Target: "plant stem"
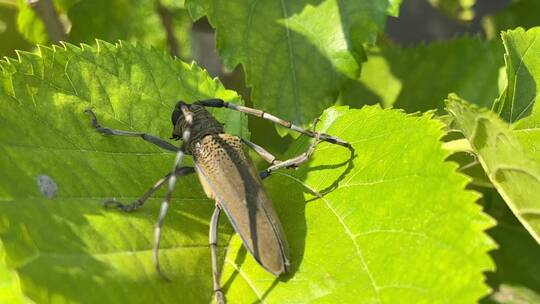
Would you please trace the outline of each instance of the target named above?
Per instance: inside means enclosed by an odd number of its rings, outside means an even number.
[[[450,141],[443,144],[442,147],[447,150],[453,152],[451,153],[462,152],[472,152],[473,150],[471,146],[469,141],[466,139],[458,139],[456,140]]]
[[[26,0],[27,4],[33,9],[43,22],[47,30],[49,37],[53,43],[57,43],[61,41],[66,39],[66,32],[52,1],[53,0]]]
[[[166,8],[166,7],[162,5],[161,1],[156,0],[156,8],[159,15],[164,28],[166,32],[167,40],[167,44],[170,52],[172,56],[179,57],[179,45],[174,33],[173,24],[173,13]]]

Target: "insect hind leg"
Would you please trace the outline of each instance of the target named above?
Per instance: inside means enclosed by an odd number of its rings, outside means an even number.
[[[217,251],[217,233],[220,213],[221,209],[217,203],[211,219],[209,231],[209,243],[211,251],[213,284],[214,296],[217,304],[225,304],[225,297],[221,288],[220,281],[219,283],[220,275],[217,259],[218,258]]]
[[[168,180],[168,189],[160,208],[159,216],[154,231],[154,236],[153,257],[155,270],[164,280],[171,281],[161,270],[159,260],[159,249],[161,234],[161,228],[164,222],[172,195],[176,184],[176,174],[171,174]],[[188,142],[191,134],[191,127],[193,120],[193,113],[188,109],[186,105],[181,105],[181,110],[183,113],[188,126],[184,131],[182,135],[182,138],[184,145]],[[176,155],[173,167],[171,172],[175,172],[179,169],[185,154],[183,146],[182,148],[178,149]]]
[[[270,176],[272,172],[282,168],[296,168],[302,164],[308,161],[311,156],[314,152],[317,145],[321,140],[320,135],[322,133],[317,133],[313,131],[315,134],[315,139],[304,153],[283,161],[275,160],[273,161],[271,166],[265,170],[260,173],[261,180]],[[315,130],[317,122],[320,120],[316,119],[313,125],[313,130]]]

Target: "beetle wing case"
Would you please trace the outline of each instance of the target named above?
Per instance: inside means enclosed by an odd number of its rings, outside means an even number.
[[[208,135],[201,139],[195,146],[193,153],[199,178],[208,196],[216,199],[221,207],[227,215],[235,230],[240,236],[246,248],[265,269],[277,276],[289,271],[288,245],[281,224],[273,207],[270,199],[263,186],[258,173],[250,158],[244,153],[241,141],[238,137],[223,133]]]

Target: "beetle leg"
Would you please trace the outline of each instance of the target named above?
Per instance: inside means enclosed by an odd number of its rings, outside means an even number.
[[[243,142],[257,153],[266,161],[272,165],[269,168],[261,172],[260,175],[261,179],[265,179],[274,171],[283,168],[296,168],[303,163],[306,162],[313,153],[316,145],[320,142],[320,133],[313,132],[315,133],[315,139],[306,152],[303,153],[297,156],[283,161],[277,160],[275,156],[262,147],[246,139],[242,139]],[[315,129],[318,119],[316,119],[313,125],[313,129]]]
[[[273,165],[282,161],[277,160],[275,156],[268,151],[262,147],[248,140],[241,138],[242,142],[247,145],[247,146],[253,150],[267,162]]]
[[[161,228],[165,219],[173,191],[176,184],[176,174],[170,174],[168,181],[168,188],[164,199],[161,205],[158,220],[155,227],[154,234],[153,259],[155,268],[158,274],[167,281],[171,280],[160,270],[159,258],[158,254],[161,234]],[[190,128],[193,121],[193,115],[185,105],[182,105],[181,108],[188,126],[183,132],[182,137],[184,144],[188,142],[191,134]],[[172,169],[172,173],[178,171],[185,155],[184,148],[176,149],[176,155],[174,164]]]
[[[93,127],[100,133],[107,135],[121,136],[134,137],[140,137],[146,141],[158,146],[163,149],[174,152],[178,151],[179,148],[161,138],[148,134],[140,132],[136,132],[120,130],[104,127],[100,125],[94,112],[90,109],[86,109],[85,112],[91,116],[91,122]]]
[[[296,168],[300,165],[304,163],[308,160],[315,150],[316,145],[320,142],[320,133],[315,133],[315,140],[312,142],[307,151],[299,155],[283,161],[277,159],[269,152],[263,148],[247,140],[243,140],[249,147],[253,149],[264,159],[272,165],[265,170],[260,173],[261,179],[264,179],[271,175],[272,172],[282,168]],[[318,119],[316,119],[313,125],[313,129],[315,129]]]
[[[264,179],[271,175],[272,172],[282,168],[296,168],[302,164],[308,161],[311,156],[315,150],[316,145],[317,145],[319,141],[316,137],[316,139],[309,147],[307,151],[299,155],[286,160],[282,161],[271,166],[265,170],[260,173],[261,179]]]
[[[321,140],[347,147],[351,147],[349,143],[343,140],[333,136],[326,134],[313,131],[307,130],[296,125],[291,122],[287,121],[265,112],[261,110],[255,109],[226,102],[220,99],[209,99],[207,100],[197,101],[198,104],[208,107],[226,108],[230,109],[269,120],[284,127],[300,133],[305,135],[311,137],[315,138],[318,133]]]
[[[271,168],[275,166],[283,163],[283,161],[279,160],[272,154],[262,147],[248,140],[244,139],[242,139],[242,140],[245,144],[256,152],[259,156],[272,165]],[[264,179],[271,175],[270,174],[271,172],[267,170],[262,171],[260,174],[260,179]],[[292,164],[294,165],[287,165],[284,167],[291,168],[296,168],[296,165]],[[296,157],[298,158],[307,153],[303,153],[302,155]],[[278,169],[274,169],[272,170],[276,170]]]
[[[115,207],[120,210],[126,212],[131,212],[141,207],[151,195],[168,181],[172,173],[169,173],[158,181],[140,197],[132,203],[125,205],[115,200],[110,200],[105,202],[104,204],[106,208]],[[195,172],[194,167],[181,167],[176,170],[175,176],[184,176]]]
[[[213,286],[216,303],[221,304],[225,304],[225,297],[221,288],[219,280],[220,278],[220,274],[218,266],[217,256],[217,239],[219,218],[221,209],[217,203],[211,219],[209,233],[209,243],[211,251],[212,266]]]

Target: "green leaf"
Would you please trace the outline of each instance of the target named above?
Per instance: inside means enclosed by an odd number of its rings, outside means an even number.
[[[115,45],[99,42],[97,46],[39,48],[40,54],[19,52],[19,60],[0,61],[0,145],[0,171],[10,173],[0,175],[0,238],[4,246],[6,266],[16,274],[22,294],[37,303],[131,303],[176,302],[180,298],[187,303],[209,302],[212,292],[208,226],[214,203],[207,199],[195,176],[180,178],[164,228],[160,254],[163,270],[172,278],[172,283],[163,282],[152,267],[153,230],[163,192],[159,192],[141,209],[131,214],[103,209],[103,200],[115,198],[127,203],[137,198],[160,178],[171,170],[174,154],[167,153],[140,139],[102,136],[91,128],[89,117],[82,111],[91,106],[103,125],[115,128],[144,131],[165,138],[170,136],[172,129],[170,118],[175,102],[180,99],[187,101],[215,97],[242,104],[235,92],[225,90],[221,84],[196,65],[174,60],[157,50],[126,44]],[[214,112],[230,133],[246,136],[246,119],[238,113],[219,109]],[[38,176],[46,176],[57,185],[56,195],[50,198],[41,193],[37,183]],[[230,226],[221,226],[219,244],[226,244],[231,232]]]
[[[529,173],[536,177],[535,185],[540,185],[540,168],[540,112],[540,107],[538,103],[540,96],[540,60],[538,56],[540,52],[540,27],[536,27],[526,31],[521,28],[501,33],[505,48],[506,74],[505,89],[493,107],[505,119],[511,123],[512,136],[520,150],[519,154],[514,155],[515,158],[523,157],[535,164]],[[540,210],[540,198],[532,196],[527,199],[528,203],[522,202],[520,198],[503,196],[514,212],[513,204],[524,204],[523,208],[527,208],[530,213]],[[526,228],[532,233],[536,240],[540,242],[540,218],[538,213],[529,215],[534,219],[529,219],[531,227],[525,224]],[[520,200],[514,203],[513,200]]]
[[[487,253],[495,245],[482,231],[494,224],[475,203],[478,194],[464,189],[468,181],[466,177],[455,172],[457,165],[444,160],[450,153],[441,148],[442,124],[427,114],[420,116],[409,116],[395,110],[382,110],[377,107],[366,107],[360,110],[349,110],[345,106],[326,110],[320,125],[320,130],[350,141],[355,149],[353,159],[352,152],[345,148],[325,143],[319,145],[309,164],[292,171],[277,172],[268,179],[267,185],[284,227],[290,245],[292,274],[278,280],[263,270],[245,250],[236,235],[230,243],[222,279],[231,303],[327,303],[473,303],[489,291],[483,280],[482,272],[494,267]],[[288,156],[297,155],[307,148],[309,140],[302,138],[288,151]]]
[[[487,282],[496,290],[484,303],[540,303],[540,263],[538,263],[540,256],[540,246],[521,224],[506,205],[504,201],[496,191],[492,190],[484,193],[484,210],[497,220],[497,225],[488,231],[489,235],[495,240],[498,245],[497,250],[493,251],[491,254],[496,264],[496,271],[487,274]]]
[[[529,115],[533,110],[540,111],[535,105],[536,101],[540,99],[540,90],[538,87],[540,83],[540,50],[540,26],[526,31],[521,28],[515,30],[503,32],[502,37],[505,48],[506,76],[507,81],[505,89],[493,107],[503,118],[511,123],[515,122]]]
[[[84,0],[76,3],[68,12],[68,16],[72,24],[72,28],[69,37],[69,41],[75,43],[92,43],[96,38],[108,41],[127,40],[133,42],[138,42],[169,51],[175,55],[185,58],[189,58],[191,45],[190,33],[192,25],[188,12],[179,1],[172,2],[168,1],[146,0],[131,1],[121,0]],[[170,50],[169,38],[175,39],[178,50]],[[169,19],[169,28],[171,37],[167,37],[167,30],[164,24],[164,17]],[[161,3],[161,12],[157,3]],[[91,15],[87,12],[96,12]],[[167,14],[167,18],[163,14]]]
[[[499,41],[484,41],[475,36],[474,38],[461,38],[446,42],[440,42],[414,47],[404,48],[386,43],[380,46],[368,49],[368,61],[362,66],[362,73],[359,81],[350,82],[340,97],[343,103],[359,102],[365,104],[371,104],[379,102],[385,107],[395,106],[404,109],[408,112],[424,111],[432,109],[443,109],[443,99],[451,92],[456,92],[474,103],[485,106],[491,105],[493,101],[498,95],[497,81],[500,67],[504,64],[502,57],[503,51]],[[433,77],[426,78],[426,74]]]
[[[29,299],[25,298],[20,289],[19,283],[17,281],[16,275],[14,271],[7,269],[4,260],[5,253],[0,243],[0,303],[10,303],[14,304],[19,303],[32,303]]]
[[[537,193],[540,188],[540,164],[528,157],[517,138],[507,124],[500,119],[496,114],[486,109],[481,109],[460,99],[454,95],[450,95],[447,101],[447,109],[454,117],[461,131],[469,141],[479,160],[491,181],[516,216],[536,240],[540,243],[540,198]]]
[[[72,29],[70,33],[70,42],[90,42],[97,38],[109,41],[114,41],[119,39],[133,41],[140,41],[152,46],[163,46],[165,43],[165,32],[159,17],[155,8],[155,1],[151,0],[130,1],[120,0],[84,0],[76,3],[68,12],[68,16],[72,24]]]
[[[140,0],[136,1],[116,0],[54,0],[55,6],[60,16],[70,23],[70,31],[66,40],[73,43],[93,43],[96,38],[108,41],[126,40],[133,42],[139,42],[163,49],[168,48],[166,31],[155,0]],[[179,55],[186,59],[190,54],[190,37],[191,21],[186,10],[182,4],[164,0],[162,7],[167,10],[170,18],[172,32],[179,45]],[[45,26],[41,20],[24,0],[19,0],[19,11],[18,22],[19,30],[31,41],[38,43],[48,43],[49,39]]]
[[[340,87],[347,78],[356,78],[360,70],[360,65],[364,58],[363,43],[374,40],[378,31],[383,31],[386,13],[395,14],[400,1],[357,1],[325,0],[315,3],[308,1],[270,1],[236,0],[232,1],[190,0],[185,3],[193,18],[197,19],[205,15],[217,31],[217,42],[220,53],[229,69],[241,63],[246,73],[246,83],[253,88],[251,98],[255,106],[300,124],[308,124],[326,108],[333,103]]]
[[[519,29],[503,33],[507,50],[507,70],[508,76],[507,89],[501,100],[505,98],[505,108],[506,112],[503,112],[510,121],[515,121],[512,128],[528,157],[540,163],[540,123],[540,106],[537,101],[540,100],[540,60],[538,56],[540,53],[540,42],[535,41],[540,39],[540,26],[526,31]],[[516,118],[512,120],[512,106],[508,111],[508,103],[516,105],[513,108],[522,109],[523,114],[513,115]],[[521,118],[526,115],[527,117]]]

